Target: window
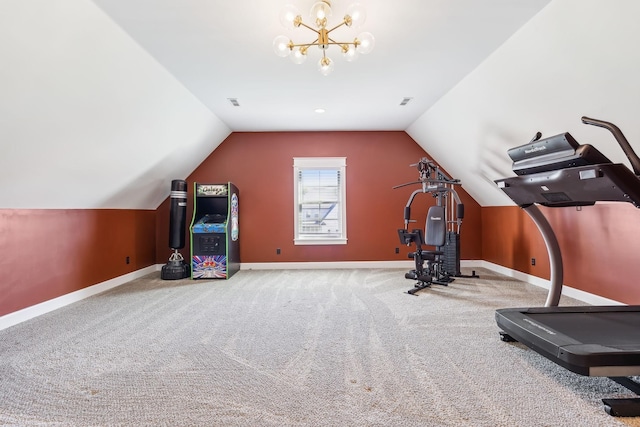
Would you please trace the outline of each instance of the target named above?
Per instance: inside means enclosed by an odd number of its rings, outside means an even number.
[[[346,184],[345,180],[346,158],[294,158],[294,225],[295,229],[294,244],[301,245],[346,244]]]

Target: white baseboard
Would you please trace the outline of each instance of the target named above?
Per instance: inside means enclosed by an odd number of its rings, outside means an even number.
[[[156,264],[134,272],[46,301],[0,317],[0,331],[22,322],[116,287],[156,271],[160,271],[164,264]],[[329,269],[386,268],[411,269],[414,265],[413,261],[356,261],[334,262],[291,262],[269,263],[241,263],[241,270],[308,269]],[[484,260],[461,260],[460,267],[469,268],[484,268],[527,283],[547,289],[551,288],[548,280],[514,270]],[[625,305],[622,303],[563,285],[563,295],[573,298],[591,305]]]
[[[241,263],[240,270],[267,270],[290,269],[337,269],[380,268],[410,268],[414,264],[409,261],[343,261],[339,262],[286,262],[264,263]]]
[[[265,270],[288,269],[331,269],[386,268],[411,269],[414,265],[414,261],[353,261],[331,262],[291,262],[269,263],[241,263],[241,270]],[[473,260],[461,260],[461,267],[481,267],[481,261]]]
[[[515,270],[510,269],[487,261],[480,261],[480,266],[506,276],[537,286],[547,289],[550,289],[550,281],[536,276],[531,275]],[[623,303],[593,294],[564,285],[562,289],[562,295],[573,298],[591,305],[625,305]]]
[[[0,318],[0,331],[17,324],[76,302],[86,298],[111,289],[158,270],[156,264],[91,286],[90,286],[35,305],[5,315]]]

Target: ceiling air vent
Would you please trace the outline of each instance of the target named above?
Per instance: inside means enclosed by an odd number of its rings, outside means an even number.
[[[414,98],[409,97],[405,97],[401,102],[399,105],[401,106],[405,106]]]
[[[237,98],[228,98],[229,102],[234,106],[237,107],[241,106],[240,105],[238,101]]]

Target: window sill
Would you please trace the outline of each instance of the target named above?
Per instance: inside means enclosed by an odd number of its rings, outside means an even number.
[[[294,239],[294,245],[342,245],[347,244],[347,238],[330,238],[332,239],[324,238],[304,238],[302,239]]]

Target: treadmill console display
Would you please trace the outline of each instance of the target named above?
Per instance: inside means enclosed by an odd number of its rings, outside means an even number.
[[[515,203],[522,207],[534,204],[538,204],[549,207],[559,207],[592,205],[599,201],[608,201],[629,202],[640,208],[640,180],[625,165],[609,163],[604,164],[581,166],[523,176],[508,178],[494,181]]]
[[[581,145],[568,133],[565,133],[542,139],[535,140],[529,143],[509,149],[507,153],[513,161],[517,163],[545,155],[556,153],[572,153]]]

